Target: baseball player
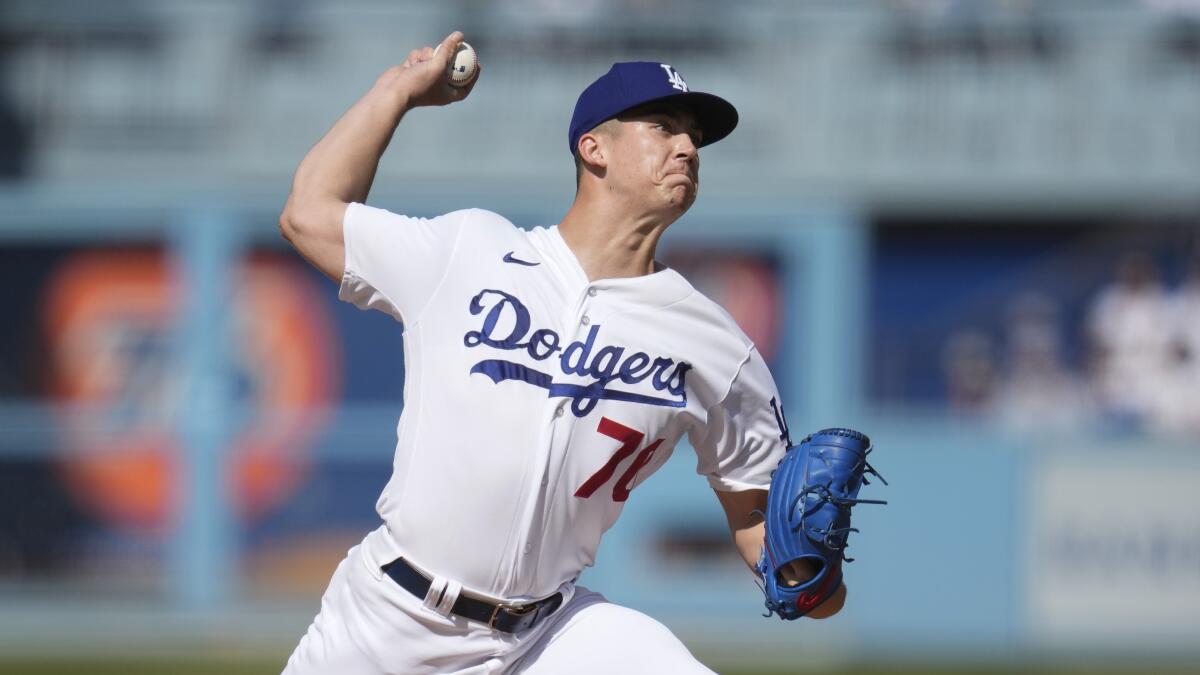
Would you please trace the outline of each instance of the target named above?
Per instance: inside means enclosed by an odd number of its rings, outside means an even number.
[[[494,213],[471,208],[428,219],[402,216],[364,204],[380,158],[404,113],[415,107],[445,105],[466,99],[479,76],[462,88],[449,85],[446,70],[464,36],[455,32],[439,46],[412,51],[403,64],[388,69],[300,162],[280,223],[283,235],[308,261],[340,285],[339,298],[402,321],[406,380],[392,475],[376,505],[383,522],[337,566],[316,618],[288,661],[285,673],[708,673],[661,623],[574,584],[583,569],[593,563],[601,536],[614,522],[634,489],[662,465],[685,434],[696,451],[697,472],[706,477],[726,512],[736,547],[752,570],[764,544],[762,518],[771,472],[790,444],[777,389],[760,354],[727,313],[654,258],[659,237],[695,202],[699,184],[699,148],[726,137],[738,123],[734,106],[713,95],[694,92],[670,64],[617,63],[579,95],[568,133],[578,180],[577,199],[558,225],[525,231]],[[809,616],[826,617],[841,609],[843,586]],[[787,575],[801,581],[812,571],[794,566]]]

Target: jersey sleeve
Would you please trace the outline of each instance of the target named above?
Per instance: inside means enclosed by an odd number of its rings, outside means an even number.
[[[372,309],[384,312],[403,322],[416,323],[449,270],[466,211],[458,211],[430,219],[409,217],[354,202],[347,207],[343,222],[345,249],[345,268],[338,297],[362,309]]]
[[[751,348],[748,356],[732,382],[728,392],[722,400],[708,409],[706,426],[691,433],[690,440],[698,455],[697,473],[706,476],[712,488],[720,491],[737,491],[769,488],[771,474],[787,449],[787,431],[779,395],[774,380],[757,349]]]

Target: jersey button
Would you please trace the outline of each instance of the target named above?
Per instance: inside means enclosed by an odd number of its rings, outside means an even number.
[[[587,315],[583,315],[581,319],[581,324],[586,325],[590,324],[590,319]]]
[[[554,417],[561,417],[564,413],[564,409],[565,403],[556,408],[554,413]]]
[[[524,547],[524,553],[528,555],[532,552],[533,547],[531,543],[526,543]]]
[[[588,296],[592,297],[596,296],[598,292],[596,288],[592,287],[594,288],[589,288],[587,292]]]

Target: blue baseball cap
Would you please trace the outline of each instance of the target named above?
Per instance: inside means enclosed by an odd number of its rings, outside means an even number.
[[[709,145],[729,135],[737,125],[738,114],[734,106],[725,100],[712,94],[690,91],[685,81],[671,65],[654,62],[625,62],[614,64],[608,72],[589,85],[580,95],[576,103],[569,130],[569,150],[575,155],[578,140],[584,133],[632,108],[651,102],[662,101],[681,106],[695,114],[703,133],[701,146]]]

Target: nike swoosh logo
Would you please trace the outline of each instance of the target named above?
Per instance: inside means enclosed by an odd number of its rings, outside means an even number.
[[[513,257],[514,250],[504,254],[503,262],[516,264],[524,266],[536,266],[541,264],[538,262],[530,262]]]

